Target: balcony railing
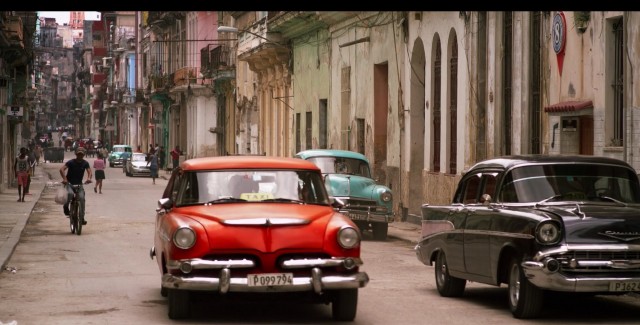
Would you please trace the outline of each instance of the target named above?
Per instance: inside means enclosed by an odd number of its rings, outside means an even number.
[[[228,45],[219,45],[215,47],[209,45],[201,50],[201,65],[203,74],[208,75],[218,70],[224,70],[234,68],[236,63],[235,60],[235,48],[231,47]]]

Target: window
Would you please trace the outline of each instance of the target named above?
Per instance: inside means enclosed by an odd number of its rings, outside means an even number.
[[[318,134],[319,140],[318,147],[323,149],[327,148],[327,118],[328,120],[327,113],[327,99],[320,99],[319,106],[319,136]]]
[[[458,78],[457,74],[458,58],[457,38],[454,33],[451,48],[451,54],[449,70],[450,77],[449,84],[449,132],[450,136],[449,143],[449,174],[457,174],[457,84]]]
[[[434,172],[440,172],[440,163],[441,133],[440,135],[441,127],[441,111],[440,107],[441,103],[441,53],[440,40],[436,38],[435,51],[435,58],[433,66],[433,119],[432,143],[433,149],[432,163]]]
[[[306,140],[306,149],[310,149],[313,148],[312,143],[312,112],[306,112],[305,130],[306,130],[305,134]]]

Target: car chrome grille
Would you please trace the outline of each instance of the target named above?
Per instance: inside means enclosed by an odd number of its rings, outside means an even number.
[[[359,198],[340,198],[345,204],[343,209],[356,211],[385,213],[387,212],[387,208],[383,206],[377,206],[377,202],[372,200],[368,200]]]
[[[640,272],[640,265],[636,268],[618,268],[607,265],[602,265],[609,262],[613,263],[622,261],[631,265],[640,263],[640,251],[572,251],[555,257],[561,264],[561,270],[568,273],[577,272],[610,272],[619,273]]]

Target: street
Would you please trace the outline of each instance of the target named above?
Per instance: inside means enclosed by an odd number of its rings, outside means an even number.
[[[93,193],[93,184],[85,186],[88,224],[84,227],[81,236],[71,234],[61,206],[54,202],[55,186],[46,187],[36,205],[18,244],[7,265],[16,269],[15,273],[3,270],[0,277],[0,324],[16,321],[18,325],[45,324],[169,324],[177,323],[167,318],[167,300],[160,295],[160,276],[155,261],[148,258],[153,239],[156,203],[168,181],[160,178],[154,186],[150,178],[126,177],[120,168],[107,168],[102,194]],[[371,240],[371,234],[367,233],[363,242],[363,270],[369,274],[370,283],[359,292],[358,314],[353,324],[511,324],[523,322],[513,318],[506,304],[507,292],[504,286],[500,288],[469,283],[462,298],[442,298],[435,288],[433,268],[418,263],[411,242],[390,238],[384,242]],[[180,323],[253,324],[332,324],[330,306],[294,304],[276,301],[242,302],[215,301],[204,295],[194,306],[191,319]],[[640,314],[639,299],[631,296],[611,297],[593,297],[554,295],[547,300],[547,308],[542,318],[525,322],[529,324],[637,324]],[[59,181],[60,162],[41,165],[54,181]],[[66,159],[71,158],[71,153],[66,153]],[[91,164],[94,158],[87,158]]]

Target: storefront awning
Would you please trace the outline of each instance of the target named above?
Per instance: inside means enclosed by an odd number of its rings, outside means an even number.
[[[593,109],[593,103],[590,99],[585,101],[569,101],[561,102],[548,106],[544,107],[544,111],[548,113],[569,112],[575,112],[586,109]]]

